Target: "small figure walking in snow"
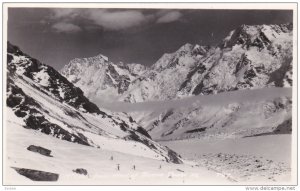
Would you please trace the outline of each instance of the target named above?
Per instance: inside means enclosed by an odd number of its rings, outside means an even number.
[[[120,165],[118,163],[117,165],[117,169],[119,172],[120,168]]]
[[[133,170],[135,170],[135,165],[133,165]]]
[[[110,160],[113,160],[113,156],[111,156]]]
[[[161,169],[161,165],[160,164],[159,169]]]

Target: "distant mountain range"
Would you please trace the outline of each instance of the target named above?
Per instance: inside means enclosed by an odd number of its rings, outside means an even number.
[[[116,64],[109,61],[107,57],[100,55],[95,57],[79,59],[77,58],[73,60],[61,70],[61,74],[76,86],[81,88],[87,97],[101,97],[110,101],[120,100],[133,103],[154,100],[161,100],[176,99],[186,96],[217,93],[227,91],[265,87],[290,87],[292,84],[292,24],[283,24],[281,25],[257,25],[253,26],[243,25],[235,30],[231,31],[229,35],[216,47],[186,44],[181,47],[174,53],[166,53],[155,63],[150,67],[145,67],[139,64],[128,64],[120,63]]]
[[[173,53],[166,53],[155,63],[150,67],[145,67],[139,64],[111,63],[107,57],[100,55],[90,58],[74,59],[62,69],[60,73],[76,86],[82,89],[85,95],[90,99],[100,98],[107,102],[123,101],[131,103],[160,100],[173,100],[196,95],[208,95],[240,90],[274,87],[292,87],[293,37],[293,25],[290,23],[278,25],[243,25],[232,31],[215,47],[210,46],[186,44]],[[291,97],[282,97],[275,100],[268,100],[252,103],[237,103],[215,107],[202,107],[200,102],[190,107],[165,111],[160,113],[146,112],[131,113],[134,119],[145,127],[150,135],[157,139],[179,139],[193,137],[214,136],[218,135],[227,136],[250,136],[262,133],[273,133],[283,124],[288,124],[282,132],[291,133]]]

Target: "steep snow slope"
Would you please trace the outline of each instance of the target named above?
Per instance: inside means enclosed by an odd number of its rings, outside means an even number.
[[[82,91],[69,82],[52,68],[30,57],[19,50],[18,47],[8,44],[8,59],[6,104],[8,108],[12,110],[9,114],[10,121],[22,121],[23,128],[29,129],[31,133],[30,137],[34,137],[36,132],[40,132],[47,135],[66,141],[105,150],[118,151],[127,154],[140,156],[168,162],[179,163],[183,162],[176,153],[160,145],[152,140],[146,131],[135,123],[132,119],[125,115],[118,115],[105,111],[101,111],[96,105],[92,103],[84,96]],[[5,129],[9,130],[9,124]]]

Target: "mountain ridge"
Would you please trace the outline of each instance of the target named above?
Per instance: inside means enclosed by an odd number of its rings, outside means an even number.
[[[293,27],[292,23],[276,25],[243,25],[231,31],[216,47],[185,44],[173,53],[165,53],[158,61],[130,80],[125,91],[118,92],[118,96],[111,96],[106,103],[112,103],[119,101],[133,103],[169,100],[176,100],[197,95],[209,95],[233,91],[274,87],[292,87],[293,38]],[[150,135],[156,139],[161,140],[208,136],[216,136],[220,133],[225,136],[251,136],[255,134],[271,132],[291,117],[291,98],[283,97],[276,99],[266,100],[252,103],[255,107],[250,104],[234,103],[238,109],[227,109],[233,107],[229,105],[217,107],[203,107],[198,103],[186,108],[166,110],[159,113],[155,111],[135,112],[129,112],[134,119],[145,127]],[[251,126],[247,125],[244,130],[231,130],[246,122],[250,111],[261,120],[261,125],[258,121]],[[93,99],[97,100],[108,92],[105,90],[97,95],[88,95]],[[82,84],[78,81],[75,85],[81,87],[94,89],[95,87]],[[273,108],[271,114],[266,115],[269,111],[268,107]],[[90,76],[82,76],[85,82]],[[273,118],[271,123],[269,116]],[[277,107],[278,104],[284,107]],[[291,132],[290,129],[284,132]]]
[[[209,94],[227,91],[260,87],[290,87],[292,82],[291,76],[292,74],[292,33],[293,27],[292,23],[277,25],[243,25],[229,33],[218,46],[213,47],[209,46],[193,45],[188,43],[183,45],[176,51],[172,53],[166,53],[150,67],[144,67],[140,65],[123,64],[122,66],[141,68],[141,73],[128,72],[122,67],[116,67],[117,64],[109,63],[110,68],[121,68],[117,72],[113,72],[102,69],[102,75],[107,75],[106,80],[95,80],[99,83],[91,85],[87,82],[95,76],[101,76],[95,71],[86,76],[85,71],[75,73],[80,76],[77,81],[72,79],[72,73],[69,69],[63,68],[60,72],[76,85],[90,92],[96,89],[102,89],[96,93],[86,94],[91,98],[98,96],[110,95],[107,100],[108,102],[119,101],[131,102],[131,103],[147,101],[177,99],[187,96],[203,94]],[[82,67],[78,66],[73,60],[68,64],[68,68],[81,68],[81,70],[90,70],[83,67],[86,65],[100,64],[99,63],[82,59],[80,63],[84,63]],[[268,60],[264,64],[263,60]],[[118,74],[113,76],[110,74]]]

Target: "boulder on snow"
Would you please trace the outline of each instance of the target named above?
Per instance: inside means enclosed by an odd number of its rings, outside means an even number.
[[[31,145],[26,149],[33,152],[36,152],[42,155],[50,157],[54,157],[53,156],[49,154],[51,154],[51,150],[38,146],[32,145]]]
[[[15,170],[21,175],[22,175],[34,181],[57,181],[59,177],[59,174],[48,172],[36,170],[23,168],[11,167]]]
[[[88,173],[86,169],[82,168],[78,168],[72,171],[79,174],[87,175]]]

